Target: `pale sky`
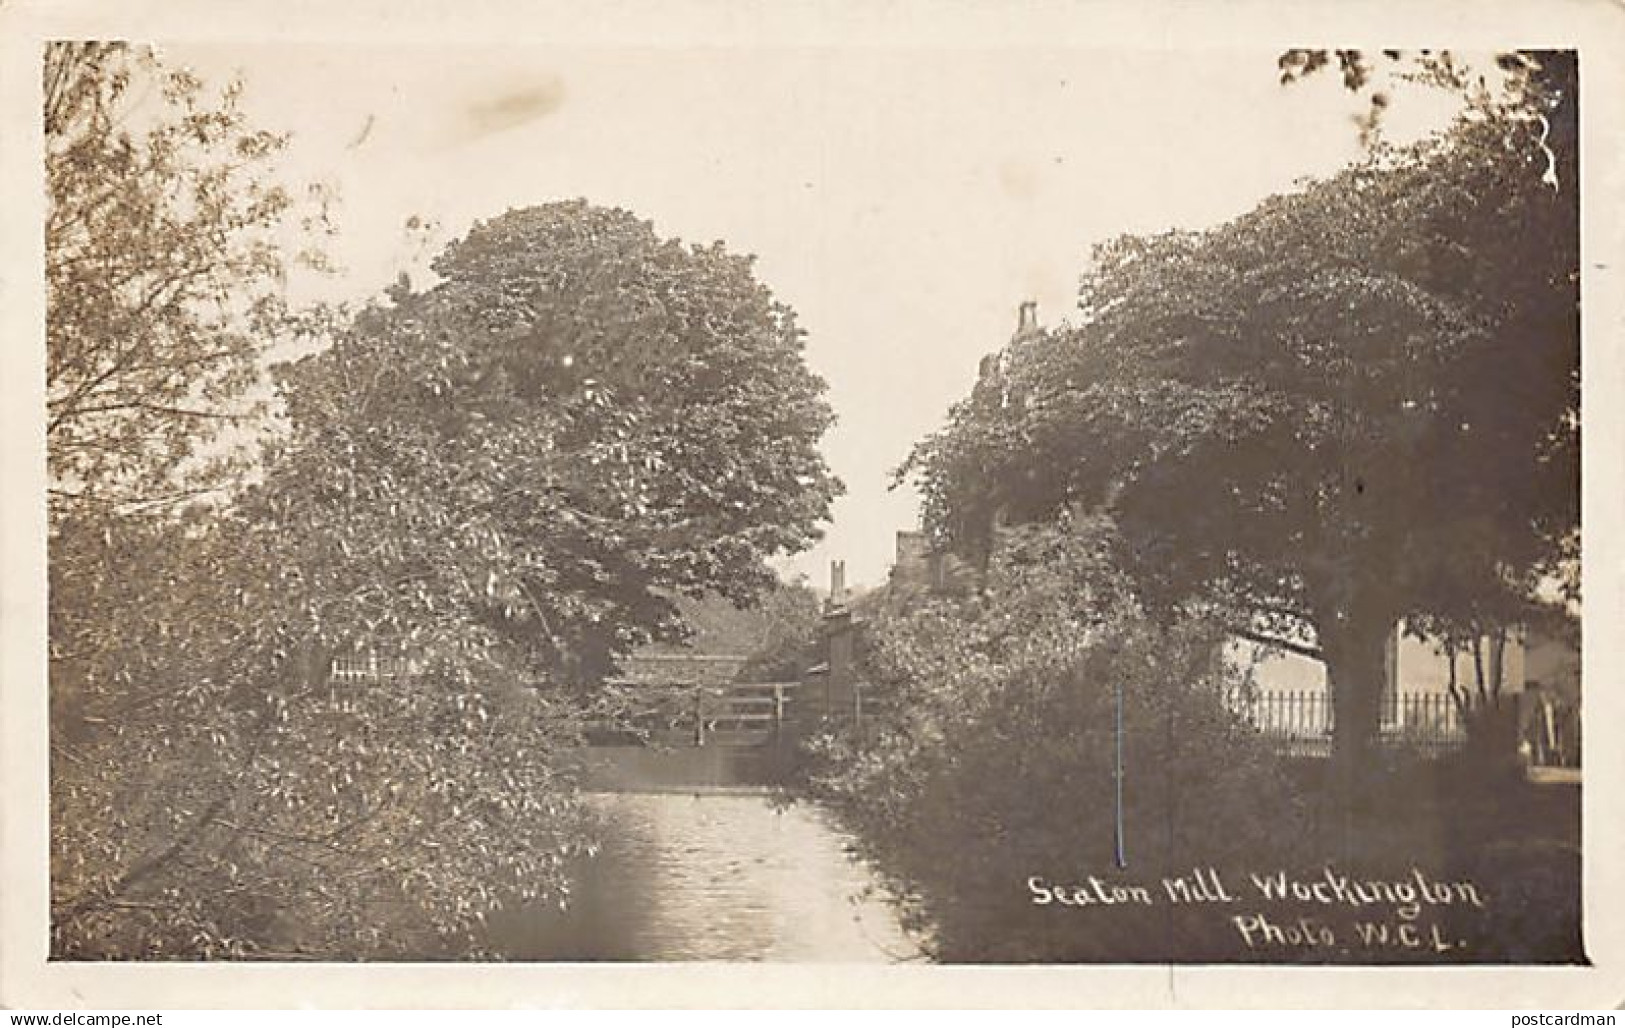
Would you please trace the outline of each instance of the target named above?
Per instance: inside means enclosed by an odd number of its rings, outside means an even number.
[[[973,384],[979,359],[1008,340],[1020,301],[1035,298],[1046,325],[1069,316],[1089,247],[1120,233],[1206,227],[1237,215],[1303,176],[1328,174],[1359,153],[1351,115],[1362,108],[1330,74],[1285,89],[1278,83],[1273,50],[1219,52],[867,49],[493,49],[187,45],[164,50],[212,82],[240,71],[253,120],[294,134],[284,166],[290,181],[323,180],[339,189],[337,257],[346,273],[313,289],[328,297],[367,298],[481,220],[515,207],[577,197],[634,211],[661,234],[758,255],[757,275],[796,311],[809,336],[807,360],[827,381],[839,422],[824,442],[826,457],[847,486],[823,544],[782,566],[823,586],[830,558],[845,559],[849,584],[880,584],[892,560],[895,532],[917,521],[917,500],[910,490],[888,491],[888,473]],[[1399,139],[1441,118],[1449,98],[1417,89],[1401,95],[1389,121]],[[440,229],[426,249],[404,230],[411,215],[432,219]]]

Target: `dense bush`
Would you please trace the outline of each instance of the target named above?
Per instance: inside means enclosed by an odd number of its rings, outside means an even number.
[[[415,675],[378,681],[329,682],[326,672],[331,652],[290,611],[300,594],[285,538],[236,518],[218,515],[180,525],[126,521],[93,538],[69,524],[53,543],[53,554],[120,572],[97,577],[52,572],[52,954],[67,959],[270,957],[289,959],[401,958],[468,951],[496,904],[562,895],[562,863],[583,847],[572,788],[558,769],[557,750],[570,739],[548,697],[494,646],[477,678],[447,659],[423,663]]]
[[[1217,658],[1222,635],[1197,618],[1164,628],[1144,617],[1109,566],[1107,526],[1093,522],[1011,535],[993,561],[985,595],[959,602],[940,601],[874,618],[866,633],[865,664],[877,693],[888,696],[889,713],[809,740],[806,772],[811,790],[840,809],[870,857],[890,879],[913,927],[928,929],[937,957],[948,960],[1163,960],[1233,947],[1233,932],[1220,916],[1167,917],[1169,909],[1075,909],[1035,904],[1028,877],[1061,883],[1101,880],[1159,885],[1161,876],[1189,874],[1196,867],[1272,866],[1297,840],[1304,824],[1294,791],[1262,744],[1224,705],[1225,692],[1245,684]],[[1122,824],[1127,869],[1116,867],[1116,703],[1122,697]]]
[[[1226,697],[1251,688],[1245,669],[1221,661],[1223,629],[1194,615],[1166,623],[1146,617],[1112,567],[1110,527],[1095,521],[1004,532],[980,594],[964,599],[886,596],[871,604],[860,650],[870,698],[862,723],[832,726],[805,741],[801,770],[806,790],[836,810],[935,959],[958,962],[1201,962],[1222,961],[1391,963],[1572,961],[1581,959],[1577,804],[1560,790],[1489,774],[1469,755],[1437,761],[1401,744],[1381,751],[1362,793],[1349,804],[1333,786],[1329,761],[1283,758],[1229,709]],[[1344,873],[1365,881],[1406,882],[1418,871],[1435,881],[1471,882],[1485,905],[1433,910],[1421,915],[1418,946],[1364,944],[1357,925],[1393,917],[1392,910],[1264,898],[1250,878],[1283,873],[1306,882]],[[1231,918],[1257,914],[1284,926],[1308,917],[1335,937],[1332,945],[1249,945]],[[1080,906],[1041,901],[1052,886],[1087,886],[1092,876],[1105,887],[1143,885],[1154,902]],[[1162,881],[1191,876],[1216,870],[1235,903],[1173,902]],[[1117,863],[1117,704],[1122,701],[1122,857]],[[1447,950],[1435,949],[1429,933],[1436,924]]]

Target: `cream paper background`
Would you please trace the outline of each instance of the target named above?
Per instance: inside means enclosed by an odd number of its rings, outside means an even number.
[[[1625,701],[1619,680],[1625,668],[1625,488],[1621,422],[1625,174],[1620,144],[1625,115],[1625,6],[1613,0],[1485,0],[1266,2],[1260,0],[1007,2],[688,0],[589,3],[447,0],[72,2],[0,0],[0,518],[0,1006],[16,1009],[291,1007],[1452,1007],[1611,1008],[1625,1003]],[[1579,48],[1582,83],[1585,693],[1586,773],[1584,805],[1586,944],[1593,966],[1570,968],[1251,968],[1188,966],[897,967],[873,969],[831,965],[430,965],[92,964],[47,962],[48,873],[41,139],[38,114],[40,42],[49,38],[452,46],[545,44],[551,47],[843,47],[1242,50],[1268,54],[1293,46]],[[1133,95],[1100,100],[1133,105]]]

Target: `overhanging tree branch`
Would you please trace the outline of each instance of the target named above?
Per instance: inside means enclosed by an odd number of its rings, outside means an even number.
[[[1273,636],[1251,629],[1232,625],[1227,627],[1229,632],[1238,637],[1270,648],[1282,650],[1317,661],[1324,661],[1323,652],[1317,647]]]

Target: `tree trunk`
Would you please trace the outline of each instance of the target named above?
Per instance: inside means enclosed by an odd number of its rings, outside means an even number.
[[[1470,713],[1469,701],[1465,693],[1461,691],[1457,665],[1458,647],[1453,641],[1446,639],[1443,650],[1447,660],[1447,683],[1448,693],[1452,700],[1459,719],[1465,723]]]
[[[1488,706],[1489,698],[1484,660],[1483,635],[1475,635],[1472,645],[1476,686],[1481,709]]]
[[[1334,719],[1333,742],[1333,762],[1341,768],[1357,768],[1365,765],[1378,733],[1380,721],[1380,703],[1386,679],[1386,628],[1380,625],[1375,629],[1356,626],[1329,641],[1325,648],[1327,676],[1332,698]]]
[[[1504,676],[1504,661],[1506,634],[1503,628],[1495,628],[1491,635],[1491,644],[1489,654],[1489,665],[1488,674],[1492,699],[1498,704],[1502,692]]]
[[[1330,776],[1332,806],[1340,813],[1342,841],[1345,852],[1351,851],[1359,832],[1353,818],[1355,807],[1368,790],[1380,720],[1380,710],[1386,675],[1386,643],[1396,621],[1382,615],[1370,615],[1351,620],[1332,633],[1322,632],[1323,650],[1334,715]]]

